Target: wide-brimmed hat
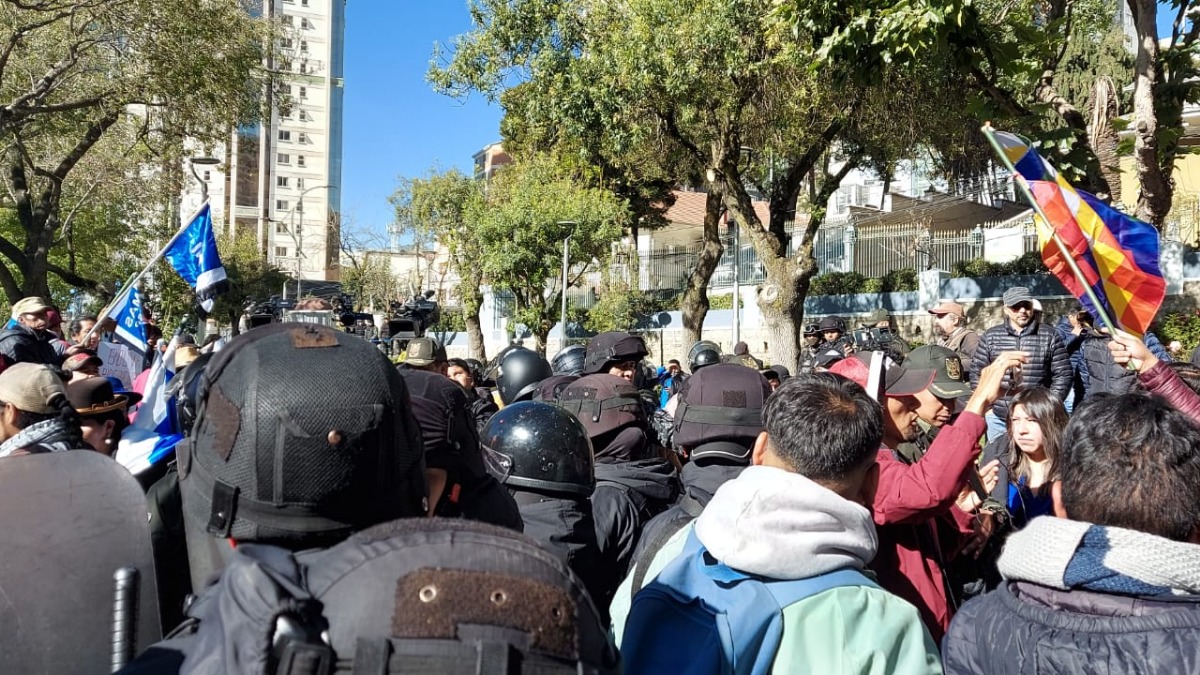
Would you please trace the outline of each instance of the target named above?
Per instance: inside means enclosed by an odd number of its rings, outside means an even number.
[[[116,393],[112,385],[107,378],[95,377],[76,381],[68,384],[66,388],[67,398],[82,418],[104,415],[115,410],[126,411],[131,404],[130,398],[123,394]]]

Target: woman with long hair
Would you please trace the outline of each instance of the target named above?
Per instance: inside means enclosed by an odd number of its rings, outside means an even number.
[[[997,456],[1001,461],[1001,480],[992,496],[1005,504],[1012,517],[1012,525],[1020,529],[1032,518],[1053,513],[1051,486],[1058,477],[1057,464],[1063,431],[1069,419],[1062,401],[1048,389],[1038,386],[1019,389],[1012,399],[1007,424],[1007,433],[996,440],[985,452],[985,461]]]

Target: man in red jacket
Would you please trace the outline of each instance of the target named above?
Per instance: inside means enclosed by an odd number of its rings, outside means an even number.
[[[933,371],[905,370],[902,366],[889,362],[883,382],[884,436],[878,457],[880,469],[879,485],[871,508],[879,539],[878,554],[871,565],[882,586],[916,606],[935,641],[940,642],[954,613],[944,570],[947,562],[958,553],[973,530],[974,517],[969,511],[978,507],[978,501],[967,487],[967,470],[974,470],[979,451],[978,441],[986,429],[983,415],[1001,393],[1001,383],[1008,368],[1019,368],[1028,357],[1022,352],[1003,352],[981,372],[977,388],[955,423],[943,427],[924,456],[908,465],[892,451],[897,445],[918,435],[916,394],[925,389],[933,379]],[[830,370],[867,386],[869,355],[856,355],[837,364]]]

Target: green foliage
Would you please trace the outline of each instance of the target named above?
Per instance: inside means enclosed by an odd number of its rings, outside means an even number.
[[[892,292],[915,291],[919,289],[919,278],[915,269],[909,268],[903,268],[890,271],[881,278],[881,292]]]
[[[724,294],[720,295],[708,295],[710,310],[729,310],[733,309],[733,300],[734,296],[731,294]],[[744,302],[742,306],[744,307]]]
[[[1174,340],[1178,340],[1184,347],[1185,353],[1189,353],[1200,345],[1200,311],[1190,312],[1171,312],[1162,316],[1158,326],[1154,329],[1155,333],[1164,344],[1168,344]]]
[[[474,224],[474,233],[486,253],[476,263],[493,287],[510,291],[516,298],[515,321],[530,327],[540,348],[544,348],[546,335],[556,322],[559,297],[563,241],[570,236],[569,265],[577,274],[598,259],[606,259],[611,246],[622,234],[629,221],[629,212],[625,203],[607,190],[583,186],[561,175],[551,157],[536,157],[507,167],[491,179],[485,199],[468,213],[468,220]]]
[[[975,258],[956,262],[951,268],[951,277],[989,277],[1015,275],[1025,275],[1044,274],[1048,273],[1040,254],[1035,251],[1025,253],[1021,257],[1006,263],[996,263],[987,261],[982,258]]]
[[[361,309],[390,310],[389,301],[400,298],[400,289],[397,279],[393,276],[389,260],[383,257],[366,254],[359,260],[350,255],[351,264],[342,268],[341,280],[343,291],[354,298],[356,306]]]
[[[452,307],[442,307],[440,310],[439,320],[429,328],[429,331],[436,333],[444,333],[465,332],[467,328],[462,308]]]
[[[810,283],[809,295],[841,295],[865,292],[864,288],[868,280],[863,275],[856,272],[833,272],[814,277]]]

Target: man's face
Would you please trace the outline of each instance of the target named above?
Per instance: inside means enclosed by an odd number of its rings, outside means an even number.
[[[447,368],[447,376],[456,382],[465,389],[470,389],[474,387],[474,381],[469,371],[459,366],[455,365]]]
[[[776,391],[781,385],[781,381],[776,377],[768,378],[768,382],[771,388],[772,392]]]
[[[950,421],[956,406],[956,401],[952,399],[942,399],[929,390],[925,390],[916,395],[919,405],[917,412],[919,418],[934,428],[940,428]]]
[[[681,370],[680,365],[676,363],[672,363],[668,365],[667,371],[671,377],[673,377],[679,374]]]
[[[634,375],[638,366],[638,362],[634,360],[629,360],[622,362],[612,364],[608,372],[612,375],[623,378],[632,383],[634,380]]]
[[[827,330],[822,332],[823,337],[826,341],[831,342],[836,341],[841,335],[841,331],[835,330]]]
[[[1014,328],[1021,329],[1028,325],[1031,321],[1033,317],[1032,303],[1025,301],[1012,306],[1005,308],[1005,314],[1008,319]]]
[[[875,323],[873,327],[879,329],[891,329],[890,321],[886,319],[880,321]]]
[[[956,329],[958,322],[958,317],[952,314],[942,314],[935,316],[933,323],[936,333],[941,336],[949,336]]]
[[[18,316],[18,323],[34,330],[45,330],[48,324],[47,313],[43,311],[25,313]]]
[[[80,325],[79,333],[71,337],[77,342],[80,342],[85,334],[86,336],[96,322],[88,320],[84,320],[80,322]],[[98,332],[89,337],[87,348],[93,348],[99,342],[99,335]]]
[[[809,347],[815,347],[822,341],[822,336],[818,334],[805,334],[804,337],[805,344]]]
[[[918,399],[914,396],[885,396],[885,412],[884,425],[885,437],[893,440],[912,441],[916,439],[919,433],[919,427],[917,423],[918,416],[917,411],[920,406]]]

